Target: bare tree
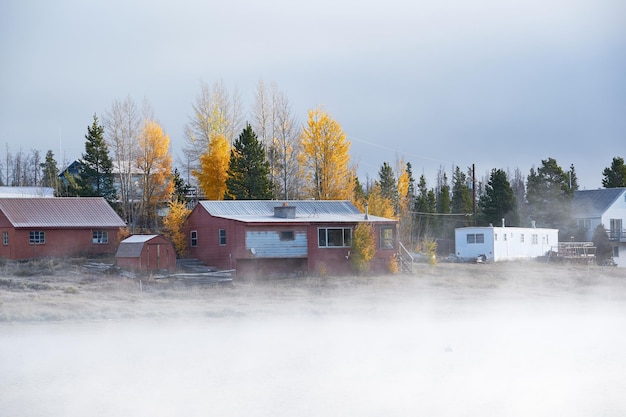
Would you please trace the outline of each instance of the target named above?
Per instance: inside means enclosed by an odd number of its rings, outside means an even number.
[[[276,84],[272,83],[268,91],[261,80],[257,87],[255,105],[253,110],[254,128],[259,138],[265,147],[268,161],[270,165],[270,179],[273,185],[275,198],[293,199],[298,198],[302,183],[298,162],[299,138],[300,133],[297,120],[293,115],[290,103],[286,95],[278,89]]]
[[[231,144],[243,128],[240,98],[236,90],[231,96],[222,82],[215,83],[212,87],[203,82],[195,103],[192,106],[193,112],[184,128],[184,135],[186,143],[183,149],[183,153],[186,161],[184,163],[188,178],[192,171],[200,169],[199,158],[207,150],[211,139],[222,134]]]
[[[141,131],[142,118],[137,105],[132,98],[128,97],[123,101],[115,100],[110,109],[106,112],[103,120],[107,144],[113,156],[113,172],[119,187],[120,207],[121,215],[132,229],[136,220],[136,205],[137,199],[136,186],[133,176],[138,173],[135,165],[137,150],[138,137]]]

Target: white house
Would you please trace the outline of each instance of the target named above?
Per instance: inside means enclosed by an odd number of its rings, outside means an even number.
[[[617,265],[621,267],[626,267],[626,188],[609,188],[607,189],[585,190],[575,191],[572,203],[572,216],[576,221],[579,228],[584,231],[586,240],[591,241],[594,231],[600,224],[604,225],[613,246],[613,258]]]
[[[496,262],[505,260],[530,259],[545,255],[558,246],[558,229],[506,227],[490,227],[467,227],[455,229],[455,240],[456,256],[464,260],[471,260],[483,255],[490,261]]]

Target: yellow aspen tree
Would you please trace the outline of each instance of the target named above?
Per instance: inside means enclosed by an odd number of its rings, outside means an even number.
[[[230,157],[230,146],[228,141],[224,135],[218,135],[209,142],[208,150],[200,156],[200,170],[195,170],[191,172],[198,179],[198,185],[203,193],[205,198],[211,200],[223,200],[227,189],[226,182]]]
[[[186,254],[187,246],[187,238],[185,233],[183,233],[182,228],[184,223],[191,211],[186,206],[183,202],[177,200],[169,202],[169,210],[163,221],[164,225],[164,234],[173,244],[178,257],[184,256]]]
[[[375,183],[374,185],[368,194],[366,199],[368,207],[369,214],[376,216],[388,218],[395,218],[394,213],[394,205],[393,201],[386,197],[382,195],[381,187],[379,183]]]
[[[403,160],[401,160],[399,164],[401,168],[397,178],[398,199],[397,210],[397,218],[399,221],[399,236],[402,242],[409,242],[411,238],[412,218],[412,214],[410,209],[411,195],[409,194],[410,186],[411,176]]]
[[[157,216],[157,209],[169,201],[174,190],[174,186],[171,180],[172,164],[172,158],[169,148],[170,141],[168,135],[164,133],[160,125],[154,121],[146,120],[138,140],[138,150],[136,162],[137,166],[141,172],[141,208],[140,212],[144,230],[158,229]]]
[[[350,144],[339,123],[331,118],[328,113],[324,112],[319,109],[309,111],[307,125],[303,127],[301,138],[301,152],[299,156],[299,160],[305,176],[305,190],[309,197],[321,200],[339,200],[350,199],[352,192],[352,180],[355,174],[349,167],[350,158],[349,154]]]
[[[375,240],[373,228],[370,223],[362,222],[355,227],[353,234],[352,247],[350,261],[354,269],[359,275],[369,271],[370,261],[374,258],[376,251]]]

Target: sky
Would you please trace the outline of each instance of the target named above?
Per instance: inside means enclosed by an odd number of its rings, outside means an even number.
[[[602,171],[617,156],[626,157],[626,2],[619,0],[389,0],[385,2],[326,0],[303,2],[290,0],[164,1],[11,0],[0,5],[0,161],[8,151],[53,150],[60,165],[80,157],[94,113],[102,117],[115,101],[130,97],[138,103],[147,100],[170,139],[174,156],[182,155],[183,132],[202,84],[220,83],[240,95],[249,119],[258,82],[273,83],[287,96],[300,123],[306,122],[307,111],[320,106],[340,123],[352,144],[350,154],[361,178],[376,178],[383,162],[394,164],[401,159],[412,164],[415,178],[424,174],[430,187],[435,185],[437,171],[442,168],[450,175],[454,165],[466,169],[474,164],[479,179],[495,168],[512,171],[518,167],[524,176],[544,159],[553,158],[565,169],[574,164],[581,190],[601,187]]]

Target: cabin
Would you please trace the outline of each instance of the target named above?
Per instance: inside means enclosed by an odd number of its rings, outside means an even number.
[[[350,201],[326,201],[304,200],[291,201],[255,200],[233,200],[229,201],[200,201],[192,211],[183,228],[188,237],[188,255],[210,266],[225,270],[235,269],[237,278],[289,275],[298,274],[347,275],[353,273],[350,262],[353,231],[359,223],[366,222],[372,225],[375,235],[376,255],[370,263],[371,272],[385,272],[397,252],[397,221],[390,219],[362,214]]]
[[[0,198],[0,231],[2,235],[2,243],[0,247],[0,259],[23,260],[51,257],[79,257],[110,256],[114,255],[119,243],[119,233],[126,225],[106,201],[100,197],[74,197],[70,198]]]
[[[509,260],[531,259],[548,255],[554,248],[558,247],[558,229],[509,227],[465,227],[455,229],[455,254],[457,258],[466,261],[471,261],[483,256],[485,260],[495,262]]]
[[[116,263],[118,267],[135,272],[143,273],[162,272],[175,272],[176,268],[176,254],[172,242],[160,235],[133,235],[121,241],[118,249],[116,253]]]
[[[613,260],[618,267],[626,267],[626,188],[606,188],[608,189],[582,190],[575,191],[572,203],[572,216],[585,240],[591,241],[595,230],[599,225],[603,225],[606,230],[613,249]]]

